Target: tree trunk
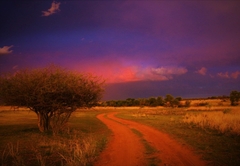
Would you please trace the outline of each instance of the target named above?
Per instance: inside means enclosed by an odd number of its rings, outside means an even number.
[[[38,114],[38,126],[40,131],[43,132],[48,132],[50,129],[50,116],[49,118],[48,113],[44,112],[38,112],[37,116]]]

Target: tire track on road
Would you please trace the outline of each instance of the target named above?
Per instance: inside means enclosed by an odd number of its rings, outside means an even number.
[[[154,153],[154,157],[158,158],[158,161],[161,161],[158,166],[204,166],[207,164],[199,158],[201,157],[198,156],[191,150],[186,146],[183,146],[173,139],[169,137],[169,135],[153,128],[136,122],[119,118],[116,117],[117,112],[110,112],[112,113],[101,114],[96,117],[103,122],[113,133],[109,143],[108,144],[106,149],[102,153],[99,158],[99,160],[96,164],[96,166],[144,166],[149,164],[146,159],[145,150],[141,140],[142,139],[146,140],[149,145],[155,149],[156,149],[156,153]],[[134,134],[132,130],[136,130],[142,134],[141,138]]]
[[[188,148],[187,147],[180,144],[176,141],[173,139],[169,137],[169,135],[153,128],[139,123],[128,120],[117,118],[115,115],[118,113],[109,113],[108,116],[111,119],[128,126],[130,128],[136,129],[137,130],[142,133],[144,138],[152,147],[156,148],[159,152],[158,156],[162,162],[161,161],[160,166],[205,166],[206,164],[205,162],[200,159],[200,157],[195,154]]]
[[[95,166],[141,166],[146,165],[146,161],[144,156],[144,152],[145,152],[143,144],[142,144],[140,139],[137,135],[133,133],[131,129],[124,125],[110,118],[105,118],[105,114],[101,114],[96,117],[100,120],[113,132],[111,139],[106,148],[99,157],[99,159],[96,163]]]

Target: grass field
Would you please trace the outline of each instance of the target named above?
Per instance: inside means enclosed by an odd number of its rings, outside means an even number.
[[[95,118],[98,112],[91,110],[78,110],[73,113],[65,133],[57,136],[53,136],[50,134],[43,134],[39,132],[37,125],[37,116],[32,112],[26,109],[21,109],[17,111],[14,111],[7,107],[1,107],[0,112],[0,165],[4,166],[13,165],[19,166],[28,165],[37,165],[41,166],[50,165],[66,165],[70,166],[85,165],[92,165],[98,155],[105,146],[107,142],[109,131],[106,126],[101,123],[97,118]]]
[[[66,133],[58,136],[54,136],[40,133],[37,126],[37,116],[32,112],[23,108],[16,111],[12,110],[8,107],[0,107],[0,157],[1,165],[38,165],[42,166],[47,165],[91,165],[96,159],[98,155],[105,146],[107,142],[110,132],[103,123],[100,122],[96,117],[97,114],[110,111],[119,112],[118,116],[125,119],[129,119],[135,121],[155,127],[155,128],[170,134],[170,136],[177,140],[182,144],[189,145],[195,149],[197,153],[201,154],[204,160],[208,161],[210,165],[218,165],[216,166],[227,165],[236,166],[240,164],[240,138],[239,134],[231,132],[231,129],[227,128],[222,132],[219,127],[212,128],[210,125],[199,125],[201,121],[208,122],[214,124],[218,122],[214,122],[213,117],[225,117],[237,119],[240,117],[240,107],[230,107],[226,102],[224,105],[212,104],[212,107],[200,106],[193,106],[189,108],[166,108],[162,107],[152,108],[142,108],[136,107],[126,108],[97,108],[89,110],[78,110],[72,114]],[[231,126],[234,120],[225,120],[226,125]],[[186,121],[186,117],[189,119],[199,119],[199,124],[192,120]],[[238,120],[237,122],[233,124],[238,124]]]
[[[227,165],[236,166],[240,164],[240,138],[238,134],[229,132],[222,132],[216,128],[212,128],[208,126],[203,127],[196,125],[198,124],[184,122],[184,119],[186,119],[186,115],[199,116],[202,114],[216,114],[215,108],[213,106],[210,111],[208,108],[202,109],[201,110],[176,108],[175,109],[169,108],[157,108],[159,109],[151,108],[147,108],[144,110],[135,109],[137,110],[122,111],[118,116],[118,117],[131,120],[152,126],[160,130],[170,134],[170,136],[174,138],[184,145],[189,145],[195,149],[198,154],[202,155],[204,160],[208,161],[209,165],[223,166]],[[239,107],[227,108],[228,113],[224,116],[234,114],[234,117],[240,117]],[[217,106],[218,114],[215,116],[221,115],[226,110],[225,106],[221,109]],[[236,125],[228,120],[229,127],[231,124]],[[211,119],[208,120],[211,121]],[[161,139],[158,140],[161,141]]]

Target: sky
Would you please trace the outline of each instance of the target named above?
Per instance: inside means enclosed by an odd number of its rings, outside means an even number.
[[[91,0],[71,1],[67,0],[49,1],[26,0],[20,1],[2,0],[0,4],[0,74],[7,72],[13,73],[24,68],[34,68],[45,67],[52,63],[67,69],[84,73],[90,73],[103,78],[106,82],[104,95],[102,100],[117,100],[129,98],[144,98],[171,95],[186,98],[194,98],[224,95],[229,95],[232,90],[240,90],[240,1],[193,1],[123,0],[101,0],[95,1]]]

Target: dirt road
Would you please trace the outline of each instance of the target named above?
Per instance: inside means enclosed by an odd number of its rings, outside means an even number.
[[[127,120],[122,119],[115,117],[115,113],[110,113],[106,114],[101,114],[96,117],[101,120],[113,133],[112,137],[107,147],[100,156],[98,161],[96,162],[96,166],[144,166],[149,164],[146,158],[146,153],[140,137],[133,133],[133,128],[141,133],[148,144],[156,149],[154,156],[158,158],[160,162],[157,163],[157,165],[164,166],[203,166],[207,164],[199,158],[201,157],[195,155],[189,148],[180,144],[174,140],[169,137],[168,135],[148,126],[135,122]]]

